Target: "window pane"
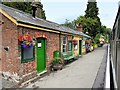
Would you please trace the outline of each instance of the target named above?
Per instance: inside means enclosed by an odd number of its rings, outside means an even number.
[[[66,44],[66,41],[63,41],[63,44]]]
[[[66,49],[63,48],[63,52],[66,52]]]
[[[118,39],[120,39],[120,25],[119,23],[118,32]]]
[[[34,46],[30,47],[23,48],[23,59],[29,59],[33,58],[33,53],[34,55],[33,51],[33,47]]]
[[[63,37],[63,45],[62,49],[63,47],[63,52],[66,52],[66,44],[67,40],[66,42],[67,38],[65,37]]]
[[[120,39],[120,19],[119,17],[118,24],[117,35],[118,39]]]
[[[68,46],[68,50],[71,51],[72,49],[72,41],[69,41]]]
[[[78,49],[78,45],[76,43],[74,46],[75,51],[76,50]]]
[[[63,45],[63,48],[66,48],[66,45]]]
[[[114,37],[112,37],[114,41],[115,37],[115,28],[113,31],[113,35],[112,36]]]
[[[66,37],[63,37],[63,41],[66,41]]]

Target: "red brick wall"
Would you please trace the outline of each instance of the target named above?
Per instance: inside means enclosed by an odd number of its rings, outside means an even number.
[[[0,21],[0,72],[2,69],[1,70],[2,66],[1,68],[2,65],[1,59],[2,57],[2,21]],[[0,16],[0,20],[2,18],[1,14]]]
[[[33,37],[33,38],[43,37],[41,36],[44,35],[46,36],[46,64],[47,66],[46,67],[49,65],[53,58],[53,52],[57,50],[59,50],[59,34],[56,34],[51,32],[47,32],[39,30],[32,29],[23,27],[19,27],[18,30],[19,35],[23,35],[27,33]],[[25,74],[27,74],[28,73],[36,70],[36,62],[37,64],[36,59],[36,46],[35,48],[35,60],[33,61],[31,61],[27,63],[21,63],[21,66],[20,73]],[[22,56],[20,54],[19,52],[19,56]],[[37,37],[36,37],[36,33],[37,33]]]
[[[2,40],[3,38],[2,49],[2,62],[3,60],[2,65],[4,66],[2,66],[4,71],[7,71],[13,73],[11,72],[15,72],[17,73],[21,76],[27,74],[31,72],[36,71],[36,64],[37,66],[36,57],[36,46],[35,49],[35,59],[36,60],[25,63],[21,63],[21,49],[18,44],[18,35],[23,35],[28,33],[29,34],[34,38],[38,38],[35,35],[37,32],[38,36],[38,37],[42,37],[42,35],[45,35],[46,39],[46,66],[47,64],[46,68],[49,65],[53,58],[53,52],[57,50],[59,50],[60,45],[59,34],[54,33],[50,32],[46,32],[41,30],[39,30],[28,28],[22,27],[18,27],[8,19],[7,18],[3,16],[4,25],[2,29],[3,30],[2,34],[3,32]],[[4,50],[4,46],[5,47],[8,46],[9,48],[9,50],[8,51]],[[68,35],[68,40],[72,40],[72,36]],[[66,35],[61,35],[61,37],[62,37]]]
[[[18,27],[12,22],[8,19],[6,17],[2,16],[2,18],[4,22],[4,24],[2,30],[3,35],[2,38],[3,39],[2,46],[2,65],[3,71],[11,72],[11,73],[15,72],[13,73],[18,73],[20,76],[31,72],[34,71],[36,71],[36,56],[34,61],[31,61],[27,63],[21,63],[21,55],[20,51],[21,52],[20,48],[18,48],[18,35],[22,35],[28,32],[30,32],[28,33],[34,37],[36,32],[40,34],[40,35],[45,34],[47,38],[46,41],[46,65],[48,66],[52,60],[53,58],[53,52],[57,50],[59,50],[59,34],[57,34],[49,32],[45,32],[40,30],[30,29],[31,28]],[[9,50],[7,51],[3,48],[8,47],[9,47]],[[36,47],[35,49],[35,54],[36,52]]]
[[[18,40],[17,36],[18,34],[16,25],[10,21],[10,20],[3,16],[2,15],[2,19],[4,22],[2,29],[2,70],[5,71],[13,73],[14,71],[14,73],[18,73],[19,69],[19,65],[20,61],[18,59]],[[9,47],[9,50],[7,51],[3,48],[7,48],[5,47]]]

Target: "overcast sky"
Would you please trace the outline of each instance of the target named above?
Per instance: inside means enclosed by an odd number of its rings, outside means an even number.
[[[43,4],[43,8],[45,11],[47,19],[48,20],[55,22],[60,24],[65,22],[65,19],[67,19],[71,21],[77,18],[78,16],[86,14],[85,13],[85,11],[87,7],[87,1],[89,0],[41,0],[42,4]],[[112,28],[114,23],[115,19],[118,9],[118,1],[120,0],[97,0],[97,5],[99,9],[99,16],[101,21],[103,25],[105,25],[110,28]]]

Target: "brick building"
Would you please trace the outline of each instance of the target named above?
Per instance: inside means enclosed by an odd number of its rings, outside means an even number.
[[[2,62],[1,64],[2,51],[2,24],[4,23],[0,18],[0,73],[1,71]],[[1,16],[0,15],[0,17],[1,17]]]
[[[90,37],[82,33],[77,31],[60,25],[56,23],[38,18],[31,15],[7,6],[0,4],[2,7],[0,10],[0,16],[3,18],[1,19],[4,23],[2,25],[2,71],[4,74],[9,73],[9,75],[12,75],[21,78],[27,77],[28,75],[40,73],[49,69],[49,66],[53,59],[53,55],[54,51],[66,52],[69,51],[69,47],[72,47],[69,45],[69,41],[72,41],[75,36],[82,38],[83,37]]]

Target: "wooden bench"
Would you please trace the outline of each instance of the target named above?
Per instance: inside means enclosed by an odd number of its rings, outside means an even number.
[[[62,58],[66,61],[73,59],[75,57],[74,52],[75,51],[69,51],[67,52],[63,52],[62,54]]]

